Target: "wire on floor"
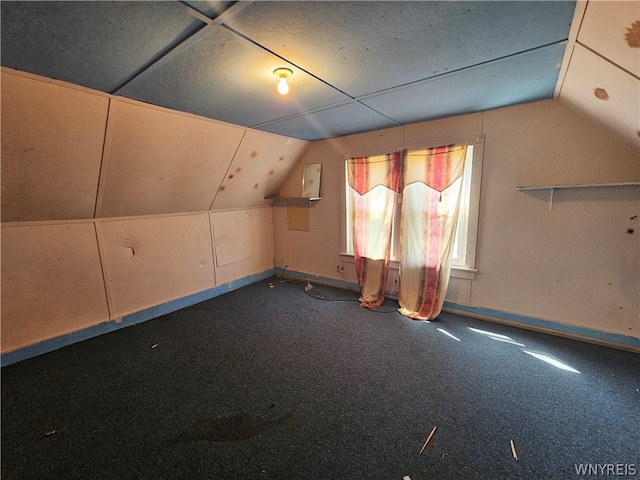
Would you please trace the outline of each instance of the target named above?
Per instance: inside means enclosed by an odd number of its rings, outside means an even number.
[[[328,299],[321,295],[314,295],[310,293],[309,294],[310,290],[314,288],[312,284],[307,282],[304,288],[304,292],[309,296],[315,299],[322,300],[322,301],[341,302],[345,302],[354,301],[358,302],[360,300],[351,298],[347,299]]]
[[[360,300],[351,298],[347,299],[328,299],[322,296],[317,296],[308,292],[314,287],[308,282],[293,280],[286,279],[284,276],[286,268],[289,266],[285,265],[281,273],[282,278],[281,282],[290,284],[297,285],[305,284],[303,288],[304,293],[313,298],[319,300],[333,302],[360,302]],[[396,313],[398,309],[388,310],[377,310],[372,307],[365,307],[370,311],[374,313],[386,314],[389,313]]]

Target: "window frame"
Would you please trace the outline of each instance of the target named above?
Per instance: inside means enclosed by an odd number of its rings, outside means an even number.
[[[482,171],[484,148],[484,137],[480,137],[474,142],[468,144],[473,147],[470,179],[465,174],[462,196],[467,188],[468,202],[465,212],[461,211],[458,226],[465,220],[461,217],[466,216],[467,228],[463,235],[462,244],[457,253],[463,253],[463,258],[452,261],[452,269],[451,276],[458,278],[474,279],[477,272],[476,263],[476,257],[480,207],[480,194],[482,179]],[[341,206],[341,226],[342,230],[341,241],[341,256],[353,258],[352,245],[352,237],[349,227],[348,212],[349,198],[348,181],[346,165],[347,159],[356,157],[380,155],[380,152],[372,153],[365,154],[345,155],[341,157],[343,164]],[[395,251],[396,255],[392,252],[391,268],[399,268],[399,246],[399,226],[400,218],[399,209],[394,214],[394,221],[393,242],[396,246]],[[416,149],[433,148],[434,145],[427,146],[406,147],[410,150]],[[395,149],[387,149],[384,153],[389,153]],[[395,151],[402,150],[396,147]]]

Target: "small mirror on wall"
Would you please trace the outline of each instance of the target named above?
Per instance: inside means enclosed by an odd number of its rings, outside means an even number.
[[[320,193],[321,163],[309,164],[305,165],[302,183],[302,197],[307,198],[320,198]]]

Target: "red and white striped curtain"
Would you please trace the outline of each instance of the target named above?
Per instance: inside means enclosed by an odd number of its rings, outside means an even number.
[[[352,158],[348,162],[348,180],[351,190],[353,236],[356,271],[361,293],[361,307],[377,307],[383,302],[389,267],[393,214],[398,194],[402,191],[400,284],[399,291],[400,313],[415,319],[433,319],[440,313],[449,280],[451,258],[459,207],[459,203],[467,146],[450,145],[425,150],[395,153],[381,156]]]
[[[360,299],[361,307],[376,307],[383,303],[389,268],[393,213],[396,202],[397,193],[400,189],[403,152],[397,152],[383,156],[351,158],[348,162],[348,180],[351,190],[353,236],[356,271],[361,294]]]
[[[402,253],[400,266],[399,295],[400,313],[414,319],[429,320],[438,316],[442,308],[450,276],[451,259],[459,210],[459,205],[467,146],[450,145],[418,151],[411,151],[404,158],[404,184],[401,219],[401,231]]]

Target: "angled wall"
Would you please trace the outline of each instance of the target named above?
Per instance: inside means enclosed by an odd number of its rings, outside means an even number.
[[[3,359],[19,359],[98,333],[182,306],[184,302],[201,300],[273,272],[273,232],[270,202],[264,198],[275,193],[306,148],[307,142],[257,131],[116,97],[68,84],[2,68],[2,344]]]
[[[123,218],[97,222],[103,265],[112,314],[115,319],[172,300],[215,287],[215,277],[212,255],[213,249],[208,218],[206,212],[186,215]]]
[[[139,104],[115,97],[111,102],[97,202],[96,216],[107,217],[200,211],[208,210],[220,184],[246,131],[242,128]]]
[[[15,75],[3,69],[1,80],[1,113],[2,129],[1,133],[2,175],[2,222],[92,218],[94,213],[110,99],[107,95],[79,87],[63,85],[32,76]]]
[[[2,248],[2,299],[2,330],[1,343],[3,352],[92,326],[98,323],[108,321],[110,317],[100,262],[100,258],[94,225],[90,222],[68,224],[52,224],[42,223],[27,225],[2,226],[1,232]]]

